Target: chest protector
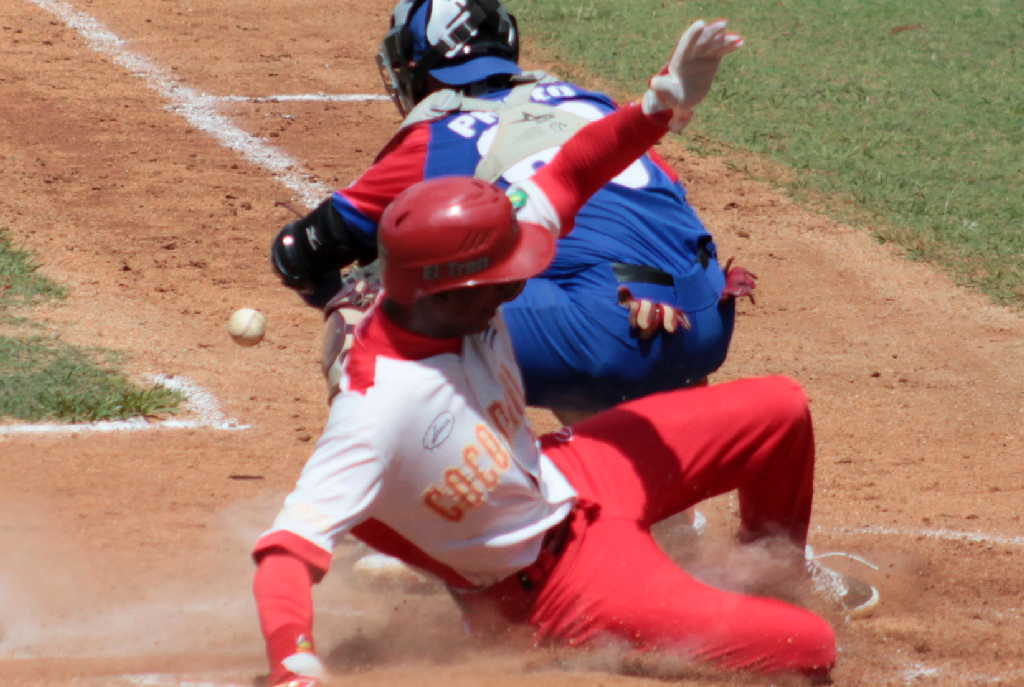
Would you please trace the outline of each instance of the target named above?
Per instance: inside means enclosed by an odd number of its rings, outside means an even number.
[[[504,100],[492,100],[473,97],[451,89],[434,92],[418,104],[403,121],[401,128],[464,111],[485,111],[497,113],[499,118],[496,135],[490,148],[477,165],[474,176],[492,183],[498,180],[507,169],[530,156],[547,149],[560,146],[590,120],[552,106],[530,100],[533,91],[538,85],[560,82],[557,78],[540,71],[530,71],[512,77],[513,88]]]

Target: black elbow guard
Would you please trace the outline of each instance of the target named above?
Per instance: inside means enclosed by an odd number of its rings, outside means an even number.
[[[376,244],[367,245],[344,221],[333,207],[330,196],[306,217],[288,224],[279,231],[271,246],[271,264],[285,285],[302,292],[314,290],[323,277],[357,260],[363,264],[376,258]]]

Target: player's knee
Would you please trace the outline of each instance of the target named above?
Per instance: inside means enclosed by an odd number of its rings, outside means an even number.
[[[758,381],[761,387],[756,395],[759,405],[777,414],[780,420],[789,424],[800,424],[809,423],[810,417],[808,397],[802,386],[795,380],[782,374],[763,378]]]

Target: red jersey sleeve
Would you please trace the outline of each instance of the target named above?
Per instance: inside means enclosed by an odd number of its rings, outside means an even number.
[[[354,210],[375,225],[387,206],[401,191],[423,180],[430,132],[426,123],[402,131],[386,146],[372,166],[348,186],[336,192]]]

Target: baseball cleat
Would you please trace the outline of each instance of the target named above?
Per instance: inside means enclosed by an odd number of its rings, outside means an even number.
[[[878,589],[873,585],[857,578],[839,572],[820,562],[823,558],[840,556],[852,559],[865,565],[874,570],[878,570],[877,566],[862,558],[853,554],[842,552],[829,552],[816,555],[811,547],[807,545],[805,553],[806,566],[815,590],[820,594],[840,606],[848,617],[864,617],[872,613],[881,600]]]

